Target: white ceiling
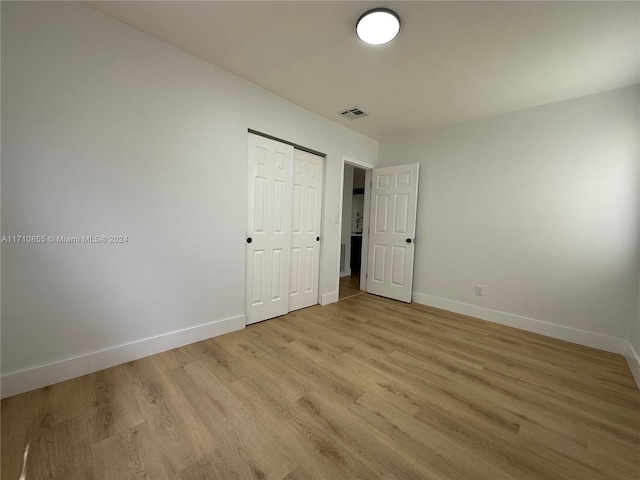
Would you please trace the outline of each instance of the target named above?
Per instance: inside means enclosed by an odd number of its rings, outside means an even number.
[[[314,112],[375,138],[396,134],[405,134],[595,93],[640,83],[640,2],[428,2],[418,1],[358,2],[334,1],[268,2],[205,2],[107,1],[86,4],[178,48],[224,68]],[[364,11],[375,6],[387,6],[398,12],[403,26],[399,36],[389,45],[374,48],[361,43],[355,36],[355,22]],[[357,120],[342,119],[337,112],[356,105],[370,114]]]

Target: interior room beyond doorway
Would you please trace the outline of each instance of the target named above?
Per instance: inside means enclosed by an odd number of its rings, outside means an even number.
[[[364,210],[365,170],[349,164],[344,164],[344,171],[342,221],[340,262],[340,274],[339,297],[341,299],[362,293],[360,289],[360,276],[362,261],[362,249]]]

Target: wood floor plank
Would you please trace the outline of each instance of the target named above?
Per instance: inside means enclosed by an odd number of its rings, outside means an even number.
[[[39,390],[26,393],[2,400],[0,418],[1,437],[0,442],[2,459],[1,460],[1,472],[0,477],[18,479],[22,471],[24,453],[36,433],[33,429],[36,418],[36,406],[38,397],[42,394]]]
[[[457,442],[449,437],[429,428],[424,424],[416,419],[413,414],[399,408],[395,405],[376,395],[367,393],[349,408],[373,427],[393,439],[405,449],[411,452],[419,459],[430,467],[429,478],[460,479],[506,478],[508,474],[476,452],[470,451],[464,443]],[[524,474],[520,477],[524,480],[528,477]]]
[[[350,276],[345,276],[340,278],[339,289],[339,298],[340,300],[358,295],[365,292],[360,290],[360,275],[352,275]]]
[[[250,385],[243,380],[239,380],[231,386],[234,393],[252,412],[257,420],[266,426],[286,444],[299,464],[284,477],[289,478],[295,475],[308,476],[312,478],[350,478],[363,480],[381,478],[366,465],[349,452],[341,451],[335,442],[331,441],[326,433],[311,422],[306,422],[293,412],[293,405],[283,404],[277,398],[261,396],[259,391],[254,390]]]
[[[371,435],[370,427],[365,423],[358,421],[358,417],[350,410],[325,398],[321,398],[311,393],[298,400],[294,408],[294,415],[298,416],[325,432],[340,448],[337,455],[342,456],[342,451],[348,451],[377,473],[382,478],[393,478],[411,480],[429,478],[430,468],[390,438],[383,435]]]
[[[296,465],[288,457],[285,446],[269,432],[267,428],[255,419],[224,384],[201,363],[195,362],[184,367],[185,376],[178,371],[175,372],[175,380],[182,388],[190,402],[201,412],[200,418],[209,431],[216,430],[219,437],[218,442],[224,444],[216,450],[223,451],[235,448],[241,457],[231,464],[235,469],[244,464],[242,470],[250,471],[259,476],[261,471],[267,477],[282,478]],[[272,445],[268,451],[262,446]]]
[[[481,428],[476,424],[469,423],[454,417],[446,410],[435,405],[431,405],[419,411],[415,416],[429,428],[440,432],[465,444],[469,450],[481,453],[484,458],[490,459],[492,463],[510,472],[513,476],[526,474],[538,479],[545,479],[568,478],[573,474],[577,478],[602,479],[606,478],[606,474],[597,467],[577,459],[569,457],[556,450],[553,445],[549,446],[539,443],[533,446],[527,442],[514,442],[510,439],[498,436]]]
[[[86,420],[91,436],[91,442],[96,443],[128,429],[143,422],[143,417],[126,372],[127,367],[122,365],[110,369],[101,371],[91,376],[93,382],[91,391],[88,395],[91,401],[91,405],[86,414]]]
[[[169,476],[164,469],[160,452],[154,448],[153,434],[146,423],[142,423],[115,435],[98,442],[92,446],[92,464],[96,480],[135,480],[142,479],[169,480]]]
[[[7,399],[2,401],[1,478],[17,479],[21,472],[25,449],[29,445],[26,467],[27,479],[60,478],[67,480],[173,479],[374,480],[406,479],[455,480],[637,480],[640,476],[640,393],[622,356],[416,304],[406,304],[363,293],[324,307],[314,306],[225,335]]]
[[[281,374],[278,362],[273,363],[273,356],[261,349],[252,342],[254,335],[247,335],[242,342],[225,344],[222,339],[218,343],[223,344],[226,351],[237,361],[237,372],[240,377],[252,382],[262,390],[272,390],[285,397],[286,401],[294,401],[302,396],[307,389],[304,382],[298,382],[286,371]],[[280,358],[284,353],[277,353]]]
[[[83,428],[85,424],[80,417],[75,417],[38,430],[30,441],[29,454],[26,466],[26,478],[50,478],[54,479],[61,478],[68,478],[93,480],[96,476],[91,461],[91,442],[87,431]]]
[[[157,356],[153,356],[128,364],[127,373],[140,408],[142,417],[154,434],[154,440],[159,450],[163,452],[164,468],[168,475],[174,476],[187,466],[205,456],[220,445],[217,435],[204,427],[198,412],[194,410],[181,389],[174,381]]]

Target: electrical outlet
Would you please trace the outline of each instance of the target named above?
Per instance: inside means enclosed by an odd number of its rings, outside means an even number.
[[[479,296],[483,296],[485,292],[485,287],[482,285],[476,285],[475,290],[475,294]]]

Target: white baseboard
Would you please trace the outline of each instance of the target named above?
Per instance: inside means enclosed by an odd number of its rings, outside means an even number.
[[[1,393],[2,399],[8,397],[91,373],[114,366],[182,346],[245,328],[245,315],[237,316],[133,342],[48,364],[30,368],[2,375],[1,380]]]
[[[343,271],[340,272],[340,277],[351,276],[351,270],[352,269],[348,268]]]
[[[597,333],[517,315],[455,301],[413,291],[412,298],[417,303],[434,307],[504,325],[590,347],[618,354],[624,354],[626,340]]]
[[[633,376],[638,387],[640,390],[640,357],[636,351],[631,343],[627,341],[625,346],[625,350],[624,354],[625,358]]]
[[[324,306],[333,303],[337,302],[339,298],[339,292],[336,291],[321,295],[320,300],[320,305]]]

